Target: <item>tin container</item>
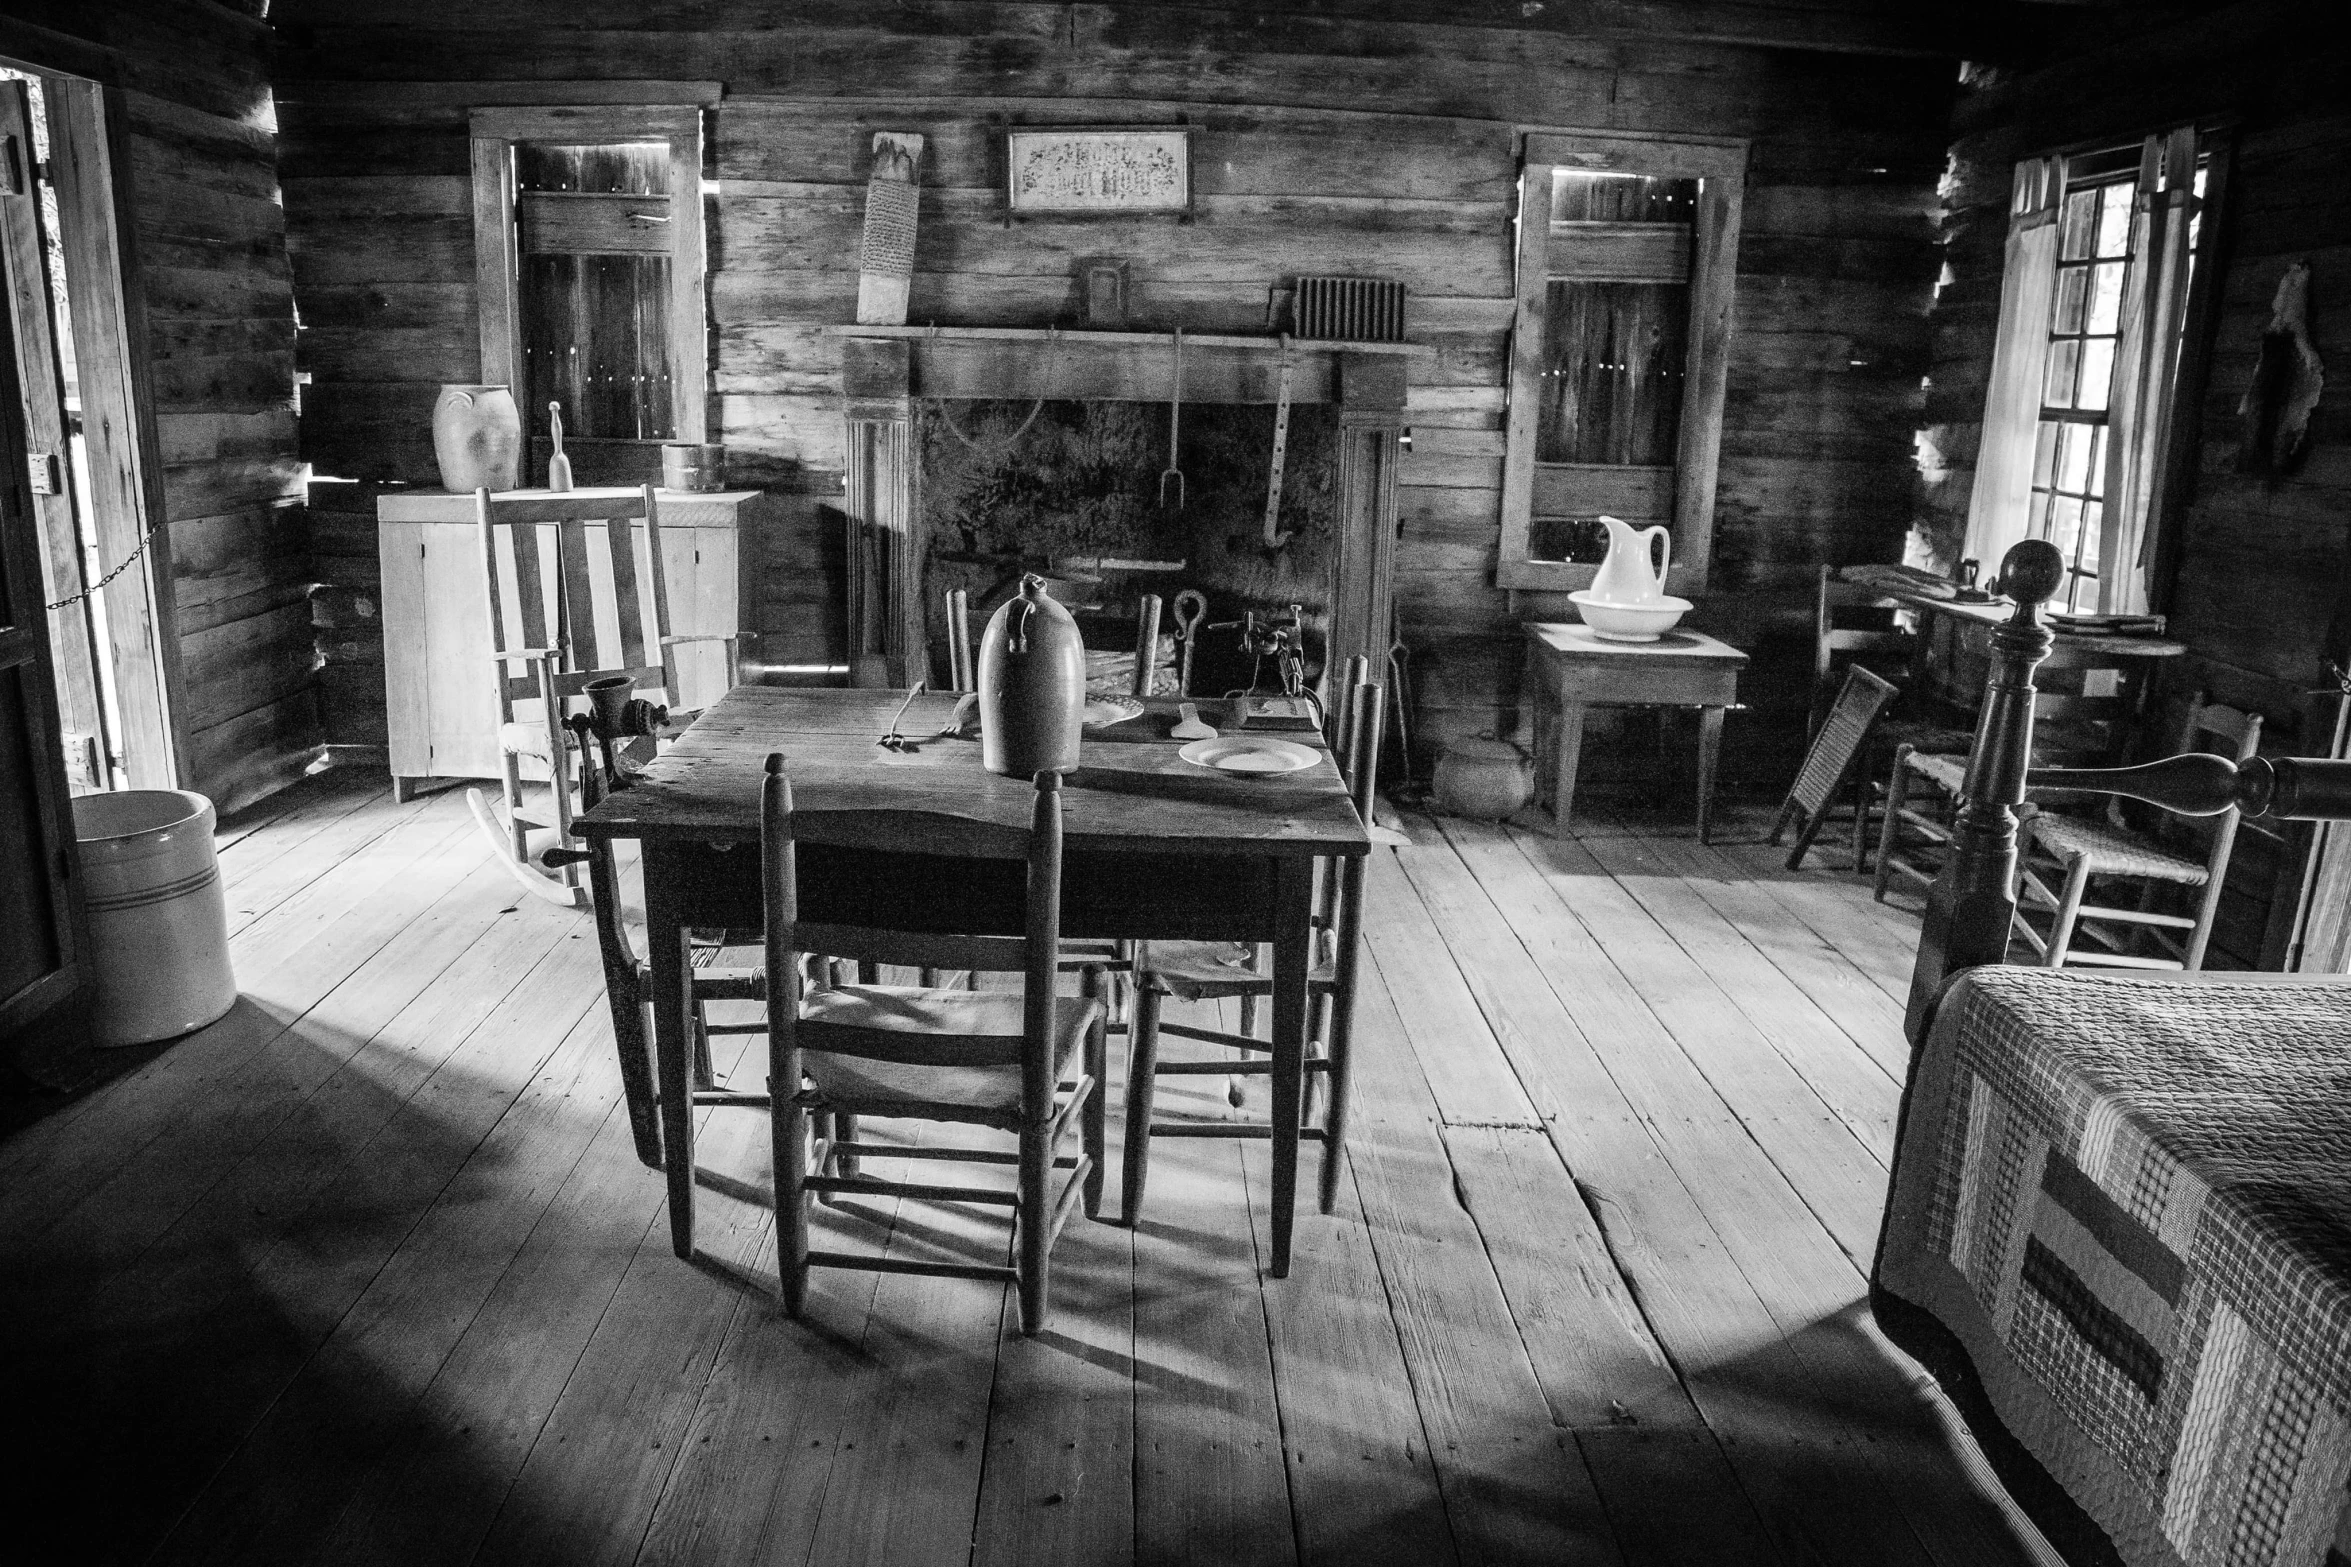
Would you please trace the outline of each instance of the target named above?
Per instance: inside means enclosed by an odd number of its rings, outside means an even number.
[[[717,492],[725,489],[724,465],[726,448],[719,443],[666,443],[662,448],[663,488],[676,492],[701,493]]]

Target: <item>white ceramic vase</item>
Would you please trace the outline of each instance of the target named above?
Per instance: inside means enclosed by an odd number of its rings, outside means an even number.
[[[432,426],[434,449],[444,490],[462,495],[486,486],[495,491],[516,489],[520,483],[521,422],[510,387],[501,385],[445,384],[435,407]]]

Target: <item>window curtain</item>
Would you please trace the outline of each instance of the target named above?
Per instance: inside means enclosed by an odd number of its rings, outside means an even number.
[[[2134,209],[2130,265],[2125,285],[2110,413],[2100,555],[2099,612],[2143,615],[2149,607],[2156,552],[2153,547],[2164,440],[2170,427],[2191,259],[2189,243],[2196,161],[2196,134],[2190,126],[2144,141]]]
[[[2057,217],[2065,184],[2065,158],[2055,156],[2024,161],[2016,167],[2005,252],[2001,305],[1963,551],[1965,557],[1979,560],[1988,578],[2007,549],[2026,535],[2037,425],[2049,346],[2058,241]]]

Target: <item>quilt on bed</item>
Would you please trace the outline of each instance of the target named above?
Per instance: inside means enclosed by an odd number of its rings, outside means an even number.
[[[2003,967],[1974,970],[1949,993],[1912,1079],[1874,1285],[1932,1317],[1959,1343],[1998,1421],[2132,1564],[2351,1564],[2351,999],[2351,983],[2317,980],[2238,984]],[[1891,1310],[1880,1312],[1897,1343],[1904,1337]]]

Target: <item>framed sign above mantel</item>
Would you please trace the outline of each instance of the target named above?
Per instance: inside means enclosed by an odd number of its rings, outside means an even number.
[[[1188,217],[1192,209],[1191,127],[1178,125],[1141,127],[1017,127],[1006,130],[1007,208],[1009,216],[1058,218],[1163,214]]]

